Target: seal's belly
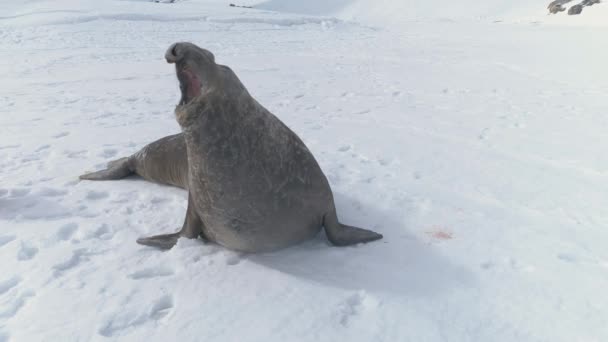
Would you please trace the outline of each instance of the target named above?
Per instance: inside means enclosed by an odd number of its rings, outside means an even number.
[[[209,214],[202,218],[205,223],[204,234],[217,243],[230,249],[245,252],[260,252],[276,250],[298,244],[317,235],[322,226],[322,215],[311,216],[295,215],[288,217],[284,214],[278,215],[269,215],[263,220],[251,222],[246,219]]]

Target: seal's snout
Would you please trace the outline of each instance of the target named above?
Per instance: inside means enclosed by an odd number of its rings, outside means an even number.
[[[165,58],[167,62],[171,64],[176,63],[179,59],[179,53],[178,44],[180,43],[173,43],[168,49],[165,54]]]

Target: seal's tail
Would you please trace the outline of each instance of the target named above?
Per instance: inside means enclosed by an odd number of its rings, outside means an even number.
[[[125,157],[123,158],[109,162],[106,169],[90,173],[84,174],[78,177],[83,180],[114,180],[123,178],[133,174],[133,172],[129,164],[129,157]]]
[[[324,216],[323,223],[328,240],[335,246],[347,246],[359,243],[365,243],[381,239],[384,237],[380,234],[369,230],[342,224],[338,221],[335,209],[333,209]]]

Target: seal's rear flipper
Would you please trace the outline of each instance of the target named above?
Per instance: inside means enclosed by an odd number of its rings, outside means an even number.
[[[338,246],[346,246],[353,245],[359,243],[365,243],[381,239],[384,237],[382,235],[372,231],[356,227],[339,224],[339,228],[335,227],[331,229],[326,229],[326,234],[329,240],[333,245]]]
[[[109,162],[107,169],[81,175],[79,178],[82,180],[114,180],[123,178],[133,174],[133,172],[129,164],[129,160],[128,156],[123,158]]]
[[[384,238],[381,234],[368,230],[356,227],[345,225],[338,222],[335,210],[325,215],[323,224],[329,241],[336,246],[347,246],[359,243],[366,243]]]
[[[180,237],[179,231],[178,233],[159,235],[148,237],[140,238],[135,241],[142,245],[144,245],[158,248],[163,249],[171,249],[177,242]]]

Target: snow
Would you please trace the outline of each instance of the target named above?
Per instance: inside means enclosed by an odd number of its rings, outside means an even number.
[[[0,2],[0,261],[0,341],[508,341],[608,341],[608,300],[603,292],[608,285],[607,225],[608,163],[606,148],[608,76],[604,3],[586,9],[580,17],[546,16],[545,2],[488,0],[474,7],[472,0],[453,2],[385,1],[271,1],[254,9],[228,7],[228,1],[181,1],[171,4],[136,1],[29,0]],[[171,113],[180,96],[173,68],[162,60],[166,48],[175,41],[191,41],[214,52],[218,61],[233,68],[253,95],[299,134],[313,152],[330,180],[342,222],[376,230],[386,237],[379,242],[347,248],[331,247],[323,235],[301,245],[274,253],[245,256],[202,241],[182,240],[170,251],[162,252],[135,244],[136,237],[176,230],[181,225],[187,202],[185,191],[136,179],[108,182],[78,181],[78,174],[101,168],[107,161],[134,153],[153,140],[180,131]]]

